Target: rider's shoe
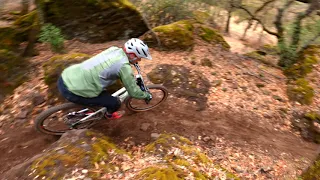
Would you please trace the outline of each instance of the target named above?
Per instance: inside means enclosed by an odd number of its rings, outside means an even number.
[[[107,118],[105,119],[111,120],[115,120],[121,118],[125,113],[125,111],[123,110],[119,111],[117,111],[111,114],[106,113],[105,117]]]

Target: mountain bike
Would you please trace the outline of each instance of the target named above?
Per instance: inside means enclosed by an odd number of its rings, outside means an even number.
[[[100,120],[106,119],[104,114],[108,111],[106,107],[89,107],[69,102],[55,106],[54,106],[44,111],[37,116],[35,120],[35,128],[39,131],[46,134],[55,135],[61,135],[67,131],[73,129],[84,129],[89,128]],[[161,104],[167,99],[168,95],[168,90],[163,86],[158,84],[146,85],[143,79],[139,65],[136,63],[134,65],[138,73],[135,75],[137,85],[139,86],[141,90],[149,93],[153,96],[149,101],[137,99],[130,97],[124,86],[111,95],[120,99],[121,103],[124,103],[126,107],[130,110],[134,112],[141,112],[150,110],[155,108]]]

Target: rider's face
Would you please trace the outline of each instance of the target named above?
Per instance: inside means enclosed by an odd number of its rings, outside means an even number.
[[[134,53],[130,53],[129,56],[130,63],[134,64],[142,60],[140,59],[142,58],[138,58]]]

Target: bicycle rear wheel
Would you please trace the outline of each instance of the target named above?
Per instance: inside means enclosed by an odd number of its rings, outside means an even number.
[[[152,99],[148,104],[144,101],[146,100],[137,99],[130,97],[127,98],[125,103],[127,108],[132,111],[137,112],[141,112],[150,110],[155,108],[161,104],[167,99],[168,95],[168,91],[164,86],[160,85],[148,85],[148,87],[152,95]]]
[[[96,115],[90,118],[84,122],[71,127],[72,126],[70,125],[75,123],[86,116],[87,116],[88,113],[92,113],[96,111],[95,109],[82,106],[77,104],[71,103],[67,103],[52,107],[46,110],[39,114],[37,118],[35,120],[35,129],[43,133],[53,135],[61,135],[67,131],[73,129],[83,129],[91,127],[94,123],[97,120],[101,119],[104,115],[101,113]]]

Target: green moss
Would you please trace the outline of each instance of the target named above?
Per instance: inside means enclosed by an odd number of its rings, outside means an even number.
[[[279,54],[279,50],[278,50],[277,46],[269,45],[271,44],[266,44],[259,48],[259,51],[262,51],[269,55],[277,55]]]
[[[304,117],[312,121],[318,120],[319,122],[320,120],[320,114],[319,114],[315,112],[309,112],[305,114]]]
[[[51,172],[51,168],[58,165],[62,167],[72,167],[81,161],[82,161],[85,156],[87,152],[82,149],[76,147],[71,145],[68,145],[68,146],[64,148],[65,153],[60,153],[53,151],[49,152],[47,155],[40,158],[33,162],[31,169],[36,171],[36,174],[40,176],[45,176],[51,178],[52,178],[57,174],[55,174]]]
[[[195,180],[207,180],[208,178],[208,177],[198,171],[194,170],[192,170],[193,173],[195,178],[197,179]]]
[[[16,40],[17,39],[20,41],[27,41],[28,39],[29,33],[32,28],[38,28],[40,31],[40,24],[37,11],[35,10],[27,14],[18,18],[14,23],[14,24],[17,28]]]
[[[210,14],[206,12],[197,10],[192,12],[193,16],[197,22],[202,23],[206,23],[210,21]]]
[[[313,164],[301,175],[303,176],[301,176],[303,180],[315,180],[320,179],[320,153],[317,158]]]
[[[19,56],[19,54],[7,49],[0,49],[0,70],[1,74],[0,79],[0,94],[5,95],[12,93],[13,90],[24,82],[29,79],[28,78],[26,72],[28,70],[26,67],[28,61]]]
[[[200,25],[199,29],[199,33],[198,35],[204,40],[211,43],[220,44],[225,50],[229,50],[230,49],[230,45],[225,41],[222,35],[215,30],[209,27],[202,25]]]
[[[181,49],[184,50],[188,49],[194,45],[193,31],[193,26],[191,21],[186,20],[182,20],[171,24],[160,26],[153,28],[153,30],[158,36],[159,37],[163,47],[168,50],[177,50]],[[154,43],[148,43],[149,46],[149,44],[152,46],[157,44]],[[145,41],[149,41],[148,37]]]
[[[182,166],[189,167],[190,165],[190,163],[186,160],[180,158],[176,158],[178,159],[173,160],[173,163],[177,165]]]
[[[17,49],[18,46],[20,42],[17,40],[17,36],[18,32],[16,31],[14,27],[0,27],[0,49],[6,49],[13,50]]]
[[[148,167],[140,172],[136,179],[153,180],[183,180],[183,179],[185,176],[183,172],[181,170],[175,169],[172,167],[166,167],[162,168],[158,167]]]
[[[299,62],[296,63],[291,66],[284,69],[284,72],[286,76],[292,79],[304,78],[307,74],[311,73],[313,68],[313,65],[318,63],[319,59],[320,49],[318,46],[309,46],[303,53],[299,59]]]
[[[32,25],[37,18],[37,11],[35,10],[27,14],[22,16],[15,21],[14,24],[15,25],[19,26],[20,27],[24,27]]]
[[[34,161],[31,167],[31,171],[35,171],[34,175],[36,176],[39,175],[41,179],[45,176],[47,180],[47,178],[58,179],[63,176],[74,170],[74,168],[78,166],[89,170],[88,176],[95,179],[100,179],[102,174],[108,173],[120,168],[115,163],[108,163],[113,160],[117,157],[126,156],[126,158],[130,158],[129,154],[125,151],[116,147],[116,145],[110,141],[110,139],[106,137],[101,134],[90,131],[86,131],[85,137],[78,140],[74,142],[68,142],[64,141],[60,142],[57,146],[59,150],[57,152],[56,150],[50,151],[40,158]],[[98,171],[92,170],[90,169],[95,169],[97,164],[99,165]],[[90,146],[83,146],[83,144],[92,145]],[[53,170],[57,171],[55,174]]]
[[[97,133],[87,133],[86,135],[93,138],[95,137],[96,138],[92,144],[92,153],[90,154],[91,160],[91,164],[93,164],[96,162],[106,161],[110,159],[109,150],[115,151],[114,152],[118,155],[124,155],[122,154],[130,155],[125,151],[121,149],[117,148],[115,144],[111,142],[112,141],[108,138],[100,135],[95,134]],[[97,137],[98,136],[98,139]],[[100,136],[102,137],[99,137]]]
[[[314,95],[314,91],[312,87],[309,85],[308,81],[302,78],[301,78],[291,82],[292,83],[288,85],[287,91],[288,97],[292,100],[297,101],[302,104],[310,104],[312,103],[312,99]]]
[[[196,157],[197,157],[196,161],[197,161],[204,164],[212,163],[213,162],[209,159],[208,158],[205,154],[198,152]]]
[[[313,65],[317,63],[317,58],[314,56],[306,56],[303,61],[296,63],[289,67],[284,70],[285,75],[289,77],[294,79],[306,77],[305,76],[308,74],[312,72],[313,66]]]

